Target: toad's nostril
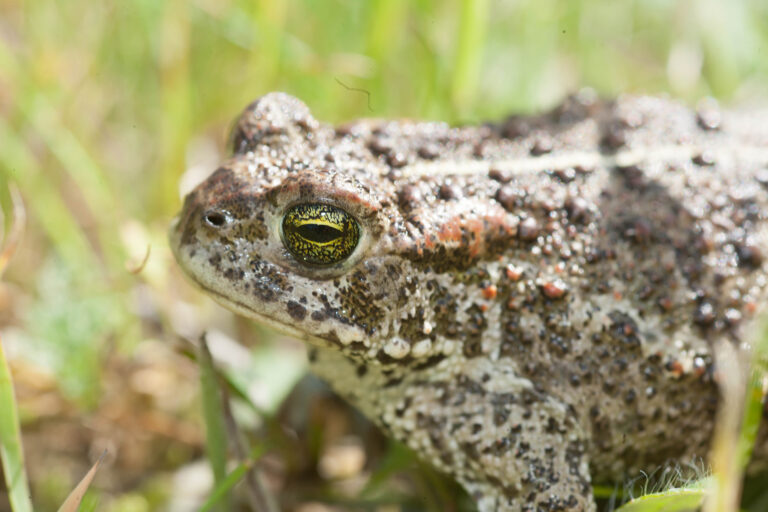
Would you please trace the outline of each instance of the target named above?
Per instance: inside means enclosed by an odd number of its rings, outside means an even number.
[[[216,228],[220,228],[227,224],[228,218],[227,214],[221,211],[213,210],[205,213],[203,218],[205,223],[212,227]]]

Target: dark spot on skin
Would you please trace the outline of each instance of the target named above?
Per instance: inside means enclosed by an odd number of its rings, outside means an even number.
[[[454,200],[462,197],[463,195],[461,190],[458,186],[450,184],[444,184],[439,187],[438,196],[439,198],[445,200]]]
[[[764,259],[763,252],[756,244],[750,241],[747,241],[742,243],[738,243],[734,245],[741,266],[753,269],[759,268]]]
[[[512,174],[506,170],[502,170],[494,168],[491,168],[488,175],[490,179],[502,183],[506,183],[510,182],[512,178]]]
[[[704,151],[696,155],[692,158],[692,162],[697,165],[702,166],[711,166],[715,164],[715,157],[713,153],[709,151]]]
[[[447,357],[443,354],[436,354],[431,356],[426,360],[418,364],[413,367],[414,370],[419,371],[427,369],[433,367],[437,365]]]
[[[532,217],[528,217],[519,224],[518,231],[518,235],[520,239],[528,241],[536,239],[539,235],[540,231],[540,227],[536,219]]]
[[[299,303],[295,301],[289,301],[286,306],[287,311],[292,318],[297,321],[303,321],[306,316],[307,312],[306,308]]]
[[[608,150],[616,150],[625,145],[627,141],[627,137],[624,126],[618,122],[612,122],[606,129],[601,142]]]
[[[417,152],[420,157],[427,160],[432,160],[438,157],[440,152],[440,148],[436,144],[430,143],[426,143],[420,147]]]
[[[402,382],[403,378],[404,377],[397,377],[388,380],[385,382],[383,387],[386,388],[394,387],[398,385]]]
[[[538,156],[549,153],[553,150],[553,142],[552,138],[548,135],[540,135],[535,141],[530,151],[533,156]]]
[[[711,302],[707,301],[702,301],[695,310],[694,315],[694,322],[701,326],[707,326],[712,325],[716,318],[716,311],[714,306]]]
[[[637,324],[631,316],[618,310],[615,310],[608,314],[612,322],[609,333],[610,332],[615,340],[620,342],[624,345],[631,347],[640,347],[640,340],[638,337],[638,329]]]
[[[392,140],[386,137],[382,136],[376,136],[369,142],[368,146],[371,151],[374,155],[384,155],[394,150],[394,144]]]
[[[482,140],[475,144],[472,152],[473,156],[479,159],[484,159],[486,155],[486,149],[488,148],[488,144],[486,140]]]
[[[669,311],[673,308],[674,304],[673,305],[672,299],[667,296],[662,296],[658,298],[657,303],[660,308],[664,311]]]
[[[650,242],[654,233],[654,230],[649,220],[645,218],[637,218],[631,220],[624,233],[624,237],[639,244],[646,244]]]
[[[570,220],[574,222],[582,223],[588,220],[591,212],[589,210],[591,204],[583,198],[577,196],[575,197],[570,197],[566,200],[565,207]]]
[[[567,168],[555,170],[552,174],[562,182],[566,184],[574,181],[577,176],[576,170],[572,167],[567,167]]]
[[[408,158],[404,153],[398,152],[392,152],[387,157],[387,162],[391,167],[396,168],[400,168],[405,166],[408,162]]]
[[[228,268],[223,272],[223,276],[227,279],[231,281],[238,282],[242,280],[245,274],[243,270],[239,270],[235,268]]]
[[[485,388],[479,383],[464,375],[460,375],[458,379],[458,383],[460,387],[470,393],[474,394],[478,394],[485,395]]]
[[[508,138],[512,139],[525,136],[530,132],[530,125],[528,121],[519,117],[514,116],[507,119],[507,121],[503,123],[501,130],[502,136]]]
[[[518,204],[522,199],[517,190],[511,186],[502,186],[497,192],[495,196],[496,201],[500,203],[507,211],[514,211],[515,208],[519,206]]]
[[[383,350],[379,350],[376,355],[378,362],[385,366],[391,366],[395,365],[404,366],[408,366],[414,361],[411,355],[399,359],[391,357],[390,355],[386,354]]]
[[[423,201],[422,194],[417,185],[406,185],[399,191],[398,198],[398,204],[406,211],[419,206]]]
[[[722,120],[722,114],[715,100],[710,99],[704,101],[698,106],[696,116],[697,124],[704,130],[710,131],[717,130],[720,128]]]
[[[479,356],[483,353],[482,348],[482,335],[487,327],[487,321],[483,309],[476,304],[474,304],[465,311],[468,316],[468,320],[465,327],[464,334],[465,338],[463,346],[463,352],[466,357],[470,358]]]

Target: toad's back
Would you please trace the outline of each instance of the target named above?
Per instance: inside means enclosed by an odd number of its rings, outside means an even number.
[[[234,155],[188,196],[171,238],[176,258],[190,277],[225,306],[311,342],[313,369],[389,433],[459,480],[485,510],[591,510],[591,481],[706,454],[718,399],[713,377],[713,344],[727,340],[738,344],[767,293],[765,252],[768,242],[768,118],[762,113],[727,113],[709,105],[694,113],[672,101],[641,97],[602,103],[583,96],[572,98],[547,116],[508,119],[500,124],[458,128],[439,123],[365,120],[335,128],[316,122],[302,102],[282,94],[270,94],[249,106],[235,129]]]

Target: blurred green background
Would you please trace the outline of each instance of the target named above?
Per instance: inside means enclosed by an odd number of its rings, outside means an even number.
[[[8,212],[10,182],[19,188],[29,214],[23,241],[0,287],[0,330],[16,377],[34,496],[41,510],[53,510],[103,447],[114,456],[95,486],[100,510],[150,510],[174,500],[174,478],[202,455],[196,370],[185,356],[186,342],[207,328],[219,334],[220,360],[242,361],[236,341],[249,346],[245,364],[227,366],[268,411],[291,409],[285,396],[303,372],[302,348],[224,312],[186,284],[175,268],[165,241],[166,227],[180,206],[180,191],[200,179],[224,156],[229,127],[243,106],[267,91],[282,90],[304,99],[318,119],[335,122],[357,117],[420,117],[466,123],[546,109],[581,87],[591,87],[607,98],[626,92],[674,95],[691,104],[708,95],[733,105],[764,101],[768,95],[768,2],[764,0],[568,0],[427,0],[325,1],[165,0],[104,1],[0,0],[0,205]],[[276,455],[273,462],[285,470],[274,486],[284,490],[291,463]],[[323,442],[307,441],[317,455]],[[0,491],[0,512],[7,506]]]

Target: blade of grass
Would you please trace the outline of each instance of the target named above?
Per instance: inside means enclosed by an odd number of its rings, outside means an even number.
[[[107,259],[110,268],[118,268],[124,260],[122,248],[117,237],[118,227],[117,217],[122,209],[121,201],[111,189],[104,169],[97,163],[74,133],[60,119],[52,102],[41,93],[20,103],[21,110],[36,132],[66,172],[77,185],[93,215],[99,219],[97,226],[99,247]]]
[[[0,341],[0,461],[2,465],[8,491],[11,508],[14,512],[32,512],[32,507],[28,483],[24,465],[23,450],[17,409],[10,370],[5,355],[1,338]],[[24,227],[25,214],[20,195],[14,186],[10,190],[13,207],[13,213],[9,235],[4,242],[0,257],[0,278],[17,247]]]
[[[33,512],[25,469],[17,408],[14,395],[12,380],[9,367],[6,360],[1,339],[0,342],[0,460],[2,464],[9,496],[12,512]]]
[[[750,373],[751,377],[748,384],[746,403],[742,420],[740,439],[740,467],[745,468],[749,462],[754,448],[762,418],[763,400],[768,382],[768,315],[763,315],[758,322],[753,332],[753,351],[750,362]]]
[[[421,492],[419,493],[424,497],[424,501],[427,510],[437,512],[454,512],[458,509],[451,496],[444,482],[433,468],[422,462],[417,460],[418,471],[416,481]]]
[[[403,20],[407,12],[407,4],[401,0],[377,0],[370,3],[369,26],[366,36],[366,54],[377,61],[384,61],[393,53],[392,45],[398,42],[393,40],[392,34],[397,32],[403,25]]]
[[[618,508],[615,512],[686,512],[694,510],[698,510],[706,495],[706,485],[697,486],[689,488],[670,489],[661,493],[657,493],[649,494],[633,500]]]
[[[6,180],[17,182],[22,190],[35,197],[35,201],[30,202],[31,213],[35,216],[63,258],[74,268],[87,268],[96,269],[100,267],[80,226],[76,223],[52,182],[43,177],[38,163],[21,139],[4,119],[0,118],[0,138],[3,142],[3,149],[0,153],[0,176],[4,176]]]
[[[745,359],[746,354],[726,341],[715,345],[715,358],[718,370],[721,398],[717,413],[715,429],[709,458],[713,471],[710,495],[706,500],[702,509],[706,512],[736,512],[739,508],[741,493],[743,471],[741,445],[742,422],[747,412],[748,403],[749,361]]]
[[[415,458],[414,454],[404,445],[397,442],[393,441],[389,443],[387,451],[382,459],[371,475],[366,485],[359,494],[360,497],[365,498],[371,497],[380,491],[388,480],[397,473],[405,470],[412,465]]]
[[[0,40],[0,58],[9,65],[6,71],[9,79],[18,84],[21,92],[19,99],[14,104],[21,116],[29,123],[29,127],[44,143],[77,185],[91,211],[99,217],[98,229],[101,248],[114,268],[123,261],[123,255],[116,236],[117,214],[120,210],[120,202],[111,189],[106,171],[99,165],[69,126],[62,121],[56,103],[46,95],[44,88],[37,85],[33,78],[22,72],[24,68],[16,63],[12,53],[6,50],[2,40]],[[21,149],[24,142],[19,136],[10,145]]]
[[[192,109],[194,89],[190,74],[191,41],[189,12],[191,8],[188,3],[177,0],[163,2],[164,7],[159,27],[161,40],[158,49],[159,53],[162,119],[160,144],[161,160],[157,166],[166,171],[157,173],[149,177],[153,182],[150,199],[151,210],[162,215],[170,215],[178,206],[179,199],[177,185],[186,165],[184,157],[188,141],[191,137]]]
[[[273,420],[273,414],[254,403],[243,385],[233,378],[226,371],[218,375],[224,380],[228,387],[228,391],[241,400],[245,404],[255,413],[266,420]],[[197,362],[199,357],[199,351],[194,343],[186,338],[182,338],[183,342],[191,348],[184,347],[180,349],[180,353],[192,361]]]
[[[271,421],[271,415],[254,404],[248,395],[227,372],[218,372],[210,360],[210,365],[215,377],[215,382],[220,383],[219,394],[221,401],[221,415],[228,433],[228,438],[232,441],[232,445],[238,458],[242,460],[246,459],[246,452],[251,451],[250,459],[254,458],[253,454],[261,452],[263,446],[250,447],[245,439],[241,436],[230,407],[229,393],[232,392],[266,421]],[[278,510],[274,496],[266,489],[261,478],[255,467],[251,467],[245,474],[246,481],[252,508],[257,511],[274,512]],[[186,351],[182,353],[201,364],[202,357],[200,349],[195,353]]]
[[[200,509],[200,512],[207,512],[212,510],[220,501],[225,500],[229,492],[254,466],[256,462],[261,455],[261,449],[255,449],[250,455],[249,459],[244,461],[233,470],[218,484],[209,497]]]
[[[68,496],[59,509],[58,512],[77,512],[82,501],[87,491],[95,476],[97,471],[107,452],[105,450],[88,472]]]
[[[593,494],[596,498],[607,499],[613,498],[614,499],[621,499],[624,495],[621,489],[619,489],[617,485],[612,486],[606,485],[593,485]]]
[[[277,512],[277,507],[274,498],[267,490],[260,475],[254,466],[246,471],[244,476],[249,500],[252,509],[257,512]],[[242,460],[246,460],[246,450],[261,452],[261,447],[257,446],[252,449],[249,446],[247,441],[241,434],[239,430],[230,406],[230,399],[227,386],[222,382],[221,390],[222,398],[223,414],[229,438],[237,457]]]
[[[198,350],[198,360],[200,371],[203,410],[206,433],[206,450],[212,468],[216,488],[222,485],[227,476],[226,469],[228,448],[226,429],[222,413],[223,409],[219,382],[205,337],[204,333],[200,339]],[[225,492],[216,502],[221,505],[211,510],[231,510],[229,495]]]
[[[460,113],[465,112],[475,98],[477,87],[479,70],[481,69],[482,54],[484,47],[484,39],[487,27],[488,0],[462,0],[459,32],[452,81],[452,99],[454,108]]]
[[[26,219],[26,212],[18,189],[14,184],[10,188],[10,194],[13,211],[10,231],[4,241],[2,251],[0,251],[0,278],[1,278],[20,241]]]

